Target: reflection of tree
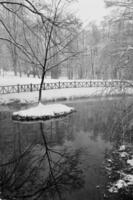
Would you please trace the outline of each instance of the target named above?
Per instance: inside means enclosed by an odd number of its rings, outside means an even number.
[[[71,120],[73,116],[74,115],[71,115],[67,116],[62,118],[62,119],[49,122],[48,122],[43,125],[45,130],[45,134],[49,137],[47,137],[47,142],[52,143],[49,145],[57,144],[62,146],[63,145],[65,140],[67,139],[68,140],[73,140],[73,125]]]
[[[130,102],[128,98],[122,97],[124,98],[115,99],[111,101],[100,101],[100,105],[95,103],[93,106],[93,103],[90,110],[89,108],[87,113],[87,110],[85,113],[86,106],[84,109],[80,108],[84,111],[80,112],[83,113],[83,116],[77,116],[77,117],[73,123],[77,125],[76,127],[81,130],[81,128],[84,132],[91,133],[91,137],[90,135],[91,140],[96,141],[99,135],[104,141],[108,141],[120,143],[121,144],[126,138],[126,141],[133,141],[132,132],[133,128],[132,124],[133,124],[132,118],[133,120],[133,106],[132,102]],[[81,119],[79,118],[82,117]]]
[[[106,133],[105,133],[109,139],[110,136],[110,140],[120,145],[125,141],[127,142],[131,142],[130,134],[132,131],[132,125],[131,127],[132,122],[133,112],[132,113],[133,108],[133,104],[132,104],[129,102],[125,101],[125,99],[123,99],[119,102],[118,102],[119,104],[114,105],[110,111],[110,113],[108,115],[106,125],[107,126]]]
[[[78,166],[80,153],[79,151],[75,152],[68,152],[67,149],[55,149],[50,147],[47,141],[47,139],[43,129],[43,125],[44,124],[40,123],[40,129],[43,141],[43,145],[38,144],[36,145],[31,145],[26,148],[19,156],[13,156],[8,162],[1,164],[0,169],[0,181],[1,197],[4,199],[42,199],[42,198],[52,199],[56,197],[63,200],[65,191],[66,191],[83,187],[83,179],[81,179],[82,171],[78,169]]]

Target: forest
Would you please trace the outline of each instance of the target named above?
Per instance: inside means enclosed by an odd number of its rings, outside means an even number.
[[[15,75],[21,76],[24,74],[35,77],[35,76],[42,77],[42,74],[54,78],[66,77],[69,79],[123,79],[132,80],[132,66],[133,60],[132,56],[133,50],[133,1],[126,0],[122,1],[105,0],[105,6],[110,10],[110,14],[107,16],[98,24],[94,21],[90,22],[85,25],[72,13],[68,12],[71,5],[75,3],[73,0],[69,1],[66,0],[62,1],[31,1],[25,0],[19,1],[15,0],[5,1],[0,0],[0,5],[0,71],[2,76],[3,71],[13,71]]]

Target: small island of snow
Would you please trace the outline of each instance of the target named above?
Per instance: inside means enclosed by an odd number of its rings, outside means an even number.
[[[76,110],[72,107],[69,107],[65,105],[61,104],[54,104],[44,105],[40,103],[35,107],[34,107],[24,110],[16,112],[13,113],[12,118],[13,120],[20,121],[44,121],[65,116],[75,111]]]

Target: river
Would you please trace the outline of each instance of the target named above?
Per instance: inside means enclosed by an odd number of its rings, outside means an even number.
[[[112,131],[114,121],[116,114],[116,108],[121,111],[121,106],[123,106],[123,101],[119,98],[111,98],[103,99],[96,98],[96,99],[71,101],[69,102],[65,102],[66,105],[74,107],[77,112],[61,119],[49,121],[42,123],[18,123],[11,120],[12,112],[29,106],[1,106],[0,117],[0,163],[3,167],[0,168],[0,172],[1,194],[4,199],[9,199],[9,197],[13,197],[15,199],[49,199],[84,200],[103,200],[105,196],[105,192],[107,184],[107,177],[104,168],[104,163],[107,153],[117,141],[120,142],[119,135],[115,135]]]

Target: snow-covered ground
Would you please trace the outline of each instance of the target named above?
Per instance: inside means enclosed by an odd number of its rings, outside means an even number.
[[[27,77],[26,75],[22,75],[22,77],[18,76],[14,76],[13,72],[5,72],[4,76],[0,75],[0,86],[12,85],[25,84],[40,84],[41,80],[40,78],[36,77],[34,78],[33,76]],[[60,80],[58,79],[51,79],[50,75],[49,77],[48,75],[45,79],[45,82],[50,82],[65,81],[71,81],[69,80],[65,77],[60,78]]]
[[[33,76],[28,77],[25,75],[21,76],[23,77],[18,76],[14,76],[13,73],[8,73],[6,74],[4,75],[6,76],[0,76],[0,86],[12,85],[25,84],[40,84],[41,80],[40,78],[34,77],[36,78],[32,77]],[[68,80],[67,77],[62,77],[59,79],[51,79],[51,77],[49,76],[47,76],[44,81],[45,82],[47,83],[52,82],[57,82],[61,81],[59,82],[66,81],[64,82],[70,81],[68,82],[73,81],[75,80],[72,80]],[[87,81],[85,80],[76,80],[77,81]]]
[[[23,77],[15,76],[12,74],[14,73],[8,73],[4,76],[0,76],[0,86],[12,85],[25,84],[40,84],[41,80],[42,79],[35,77],[34,79],[32,76],[28,77],[25,75],[21,76]],[[44,81],[45,82],[47,83],[52,82],[57,82],[61,81],[60,82],[64,81],[65,82],[70,81],[68,82],[73,81],[89,81],[85,79],[79,80],[75,79],[77,80],[69,80],[65,77],[61,77],[60,79],[51,79],[51,78],[47,76]],[[102,81],[104,80],[98,79],[98,81]],[[109,80],[107,81],[111,81],[113,80]],[[115,80],[118,81],[120,80]],[[92,79],[91,81],[93,81]]]
[[[0,76],[0,86],[12,85],[23,84],[32,84],[30,83],[35,84],[40,84],[41,80],[42,79],[40,79],[36,77],[37,78],[29,77],[29,79],[26,75],[21,77],[17,76],[15,76],[12,74],[8,74],[6,75],[3,77],[4,76]],[[47,78],[47,80],[46,78],[47,82],[52,81],[51,79]]]

